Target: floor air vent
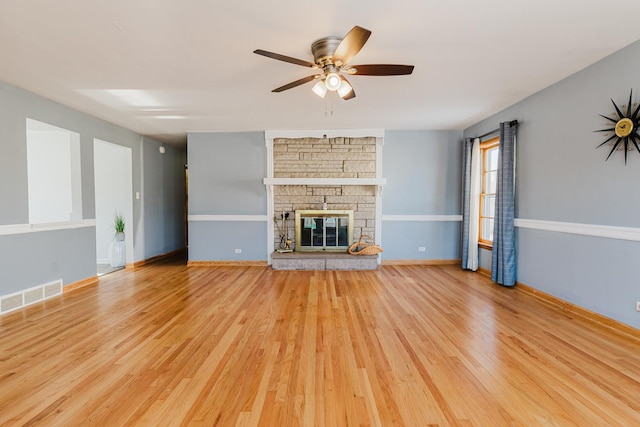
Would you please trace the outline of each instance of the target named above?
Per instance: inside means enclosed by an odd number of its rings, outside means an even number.
[[[55,281],[31,288],[15,293],[8,295],[0,296],[0,314],[7,313],[37,302],[62,294],[63,283],[61,279]]]

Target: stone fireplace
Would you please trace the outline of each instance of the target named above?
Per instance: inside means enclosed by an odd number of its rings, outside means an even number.
[[[271,204],[268,211],[273,214],[272,237],[272,248],[279,249],[282,233],[286,233],[294,249],[298,248],[298,239],[307,239],[300,230],[296,234],[295,217],[297,211],[353,211],[351,234],[343,251],[363,234],[370,236],[374,241],[378,241],[381,217],[380,206],[381,191],[385,181],[381,176],[381,149],[383,132],[379,130],[367,131],[335,131],[336,135],[313,135],[319,132],[305,132],[313,136],[303,137],[289,137],[300,132],[285,131],[266,133],[267,147],[270,166],[265,182]],[[282,214],[288,215],[285,232],[282,228]]]

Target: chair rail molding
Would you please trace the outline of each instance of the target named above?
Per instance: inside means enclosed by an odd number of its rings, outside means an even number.
[[[557,232],[580,235],[634,241],[640,241],[640,228],[614,226],[578,223],[561,222],[541,220],[525,219],[517,218],[515,221],[515,227],[547,231]]]

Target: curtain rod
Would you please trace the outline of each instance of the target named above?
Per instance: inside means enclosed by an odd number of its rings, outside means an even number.
[[[481,139],[483,138],[493,134],[498,133],[500,129],[498,128],[491,131],[477,137],[475,137]],[[508,124],[511,126],[518,125],[518,121],[517,120],[513,120]]]

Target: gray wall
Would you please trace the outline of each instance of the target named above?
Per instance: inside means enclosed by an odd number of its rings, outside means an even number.
[[[383,196],[383,214],[394,215],[460,215],[461,131],[387,131],[385,135],[383,154],[383,175],[387,180]],[[266,176],[267,161],[264,134],[260,132],[241,132],[237,133],[189,133],[188,138],[189,182],[189,215],[229,215],[233,216],[266,215],[267,199],[263,180]],[[231,219],[216,221],[212,218],[208,221],[189,221],[189,259],[193,261],[208,260],[264,260],[267,256],[266,238],[267,224],[263,221],[245,222]],[[458,221],[417,222],[413,221],[384,221],[382,231],[383,259],[459,259],[459,239],[460,227]],[[418,246],[425,246],[426,252],[418,252]],[[234,249],[242,249],[242,254],[235,254]]]
[[[460,221],[386,221],[384,215],[461,215],[460,193],[461,179],[462,131],[385,131],[383,151],[383,175],[387,180],[387,184],[384,188],[382,202],[383,221],[382,226],[382,244],[384,251],[382,255],[384,260],[459,259]],[[420,246],[425,247],[425,252],[417,251]]]
[[[611,115],[613,108],[610,97],[619,105],[627,103],[630,89],[634,88],[634,103],[640,100],[640,42],[636,42],[628,47],[465,130],[463,135],[471,137],[482,134],[497,127],[499,122],[517,119],[520,123],[517,139],[516,217],[525,219],[640,228],[640,185],[640,154],[634,148],[625,167],[622,152],[615,152],[607,162],[608,147],[595,148],[604,140],[603,134],[592,132],[607,125],[597,114]],[[517,232],[518,281],[588,309],[639,328],[640,314],[635,309],[635,302],[640,300],[640,277],[634,265],[640,252],[640,242],[519,228]],[[481,265],[490,267],[490,253],[482,253]]]
[[[266,261],[267,255],[267,245],[266,241],[267,231],[267,225],[265,221],[195,221],[189,223],[189,261],[198,261],[222,260],[231,261]],[[234,249],[239,249],[243,252],[237,255]]]
[[[267,156],[264,132],[239,132],[237,133],[188,133],[189,197],[189,215],[224,215],[239,216],[266,215],[267,201],[266,190],[263,181],[267,172]],[[211,221],[189,221],[189,261],[212,260],[267,260],[267,228],[266,221]],[[242,253],[236,254],[234,249],[241,249]]]
[[[0,226],[29,224],[28,208],[26,144],[26,117],[31,118],[80,133],[83,219],[95,219],[95,200],[93,166],[93,139],[98,138],[131,148],[133,161],[133,190],[142,192],[142,178],[144,167],[142,156],[142,137],[136,133],[61,105],[0,81],[0,199],[2,203],[0,211]],[[62,278],[66,285],[96,275],[95,227],[72,230],[61,230],[0,236],[0,296]],[[155,251],[143,244],[144,234],[157,232],[152,228],[145,229],[142,214],[144,204],[154,204],[153,200],[143,198],[139,200],[133,200],[134,260],[144,259],[146,250]],[[177,218],[165,218],[165,223],[173,224]]]
[[[70,230],[61,230],[0,236],[0,295],[5,295],[60,279],[67,285],[96,275],[96,267],[95,228],[90,227]]]

